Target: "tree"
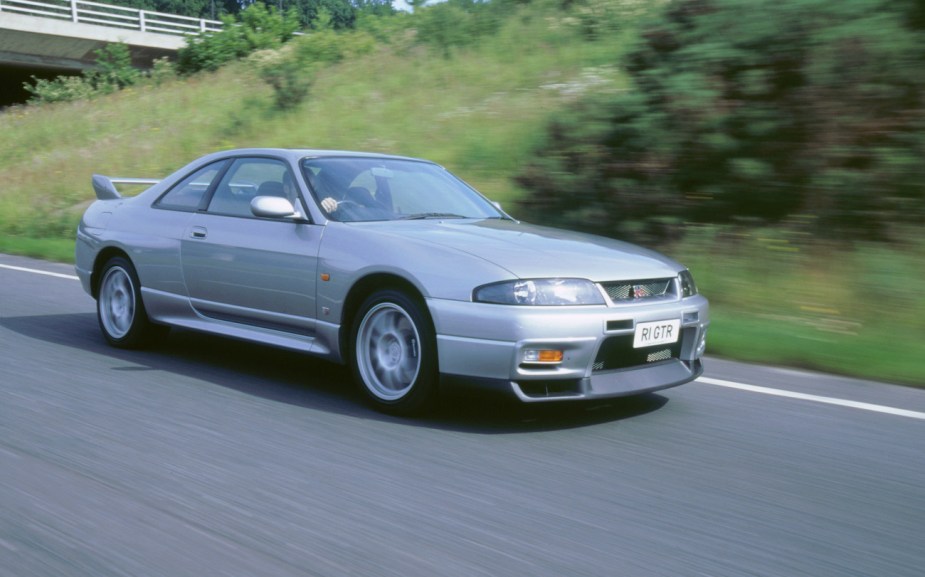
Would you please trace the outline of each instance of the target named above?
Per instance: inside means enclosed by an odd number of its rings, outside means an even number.
[[[925,69],[925,44],[916,4],[903,0],[756,0],[745,5],[731,0],[679,0],[669,3],[662,16],[642,30],[637,46],[622,61],[636,88],[629,93],[594,95],[550,123],[548,140],[517,180],[531,192],[520,207],[533,218],[648,242],[677,233],[685,222],[785,224],[799,222],[820,234],[843,238],[888,239],[894,223],[919,223],[925,215],[925,167],[925,77],[916,71]]]

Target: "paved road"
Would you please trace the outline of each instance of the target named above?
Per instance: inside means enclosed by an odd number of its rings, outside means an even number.
[[[756,576],[921,577],[925,560],[925,390],[710,360],[709,380],[630,400],[538,410],[494,406],[484,400],[455,400],[426,420],[398,420],[369,411],[347,384],[346,371],[304,356],[186,332],[174,332],[166,344],[148,352],[124,352],[105,347],[97,329],[92,300],[82,293],[70,267],[0,255],[0,576],[463,576]],[[808,394],[811,398],[789,398],[764,393],[782,390]],[[10,266],[60,273],[65,276],[37,275]],[[765,387],[743,391],[737,384]]]

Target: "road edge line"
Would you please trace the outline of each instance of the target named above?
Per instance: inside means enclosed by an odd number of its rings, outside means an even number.
[[[731,388],[757,393],[822,403],[864,410],[917,419],[925,420],[925,412],[921,412],[849,400],[827,397],[746,384],[707,377],[699,377],[696,381],[706,384]]]
[[[17,271],[43,275],[72,280],[80,280],[77,276],[40,270],[4,264],[0,263],[0,268]]]

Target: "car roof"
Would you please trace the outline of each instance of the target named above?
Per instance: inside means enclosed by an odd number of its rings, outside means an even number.
[[[404,156],[371,152],[319,149],[257,148],[241,148],[221,151],[203,157],[203,159],[214,158],[226,158],[230,156],[265,155],[282,156],[294,161],[304,158],[343,157],[359,157],[409,160],[429,162],[423,159]]]

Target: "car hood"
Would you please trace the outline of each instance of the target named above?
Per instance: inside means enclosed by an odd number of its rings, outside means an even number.
[[[505,220],[435,220],[393,221],[375,223],[380,233],[463,252],[503,268],[518,278],[540,278],[544,277],[585,278],[595,281],[626,280],[671,277],[684,268],[674,261],[656,252],[627,243],[597,236]]]

